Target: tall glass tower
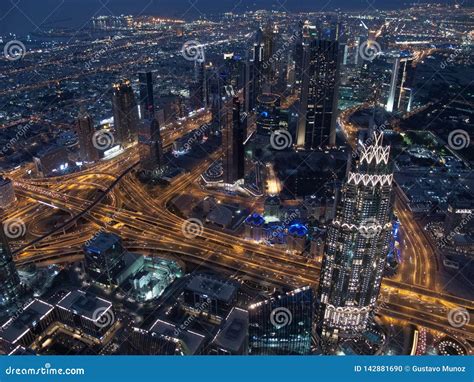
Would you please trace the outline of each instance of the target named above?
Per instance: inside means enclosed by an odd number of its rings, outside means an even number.
[[[222,123],[222,136],[223,160],[223,172],[224,182],[227,184],[232,184],[244,177],[244,142],[246,135],[246,130],[244,125],[240,119],[240,103],[238,97],[232,97],[227,100],[222,111],[222,115],[221,119]]]
[[[137,141],[138,135],[138,112],[137,105],[133,90],[130,81],[126,79],[113,84],[112,99],[112,104],[115,130],[120,144],[124,147],[128,147]]]
[[[336,120],[339,84],[340,56],[339,41],[321,38],[310,40],[311,36],[305,37],[302,49],[301,82],[300,110],[297,131],[297,145],[300,149],[311,150],[335,145],[336,137]]]
[[[20,295],[20,279],[14,262],[9,244],[3,228],[3,224],[0,223],[0,307],[8,307],[16,303]]]
[[[390,146],[383,146],[383,133],[375,132],[365,143],[361,149],[359,160],[353,162],[341,194],[341,198],[335,218],[328,230],[328,234],[321,272],[318,297],[320,303],[317,326],[323,344],[335,342],[340,338],[352,336],[364,331],[371,320],[379,291],[392,232],[392,188],[393,172],[389,160]]]
[[[81,161],[90,162],[94,162],[99,160],[99,154],[98,150],[94,147],[93,143],[93,139],[95,131],[93,121],[89,114],[85,110],[81,110],[78,117],[77,122],[77,135],[78,135],[80,159]]]
[[[267,300],[249,306],[249,355],[307,355],[311,353],[313,314],[313,290],[309,287],[303,287]]]
[[[150,119],[154,118],[155,114],[154,107],[154,102],[153,81],[152,72],[146,71],[141,71],[138,73],[139,81],[139,95],[140,99],[139,102],[141,114],[141,119]]]

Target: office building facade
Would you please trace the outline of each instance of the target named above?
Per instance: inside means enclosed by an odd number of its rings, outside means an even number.
[[[341,338],[357,335],[365,331],[371,321],[379,292],[392,233],[392,190],[393,172],[389,160],[390,146],[383,146],[383,133],[374,133],[370,139],[362,149],[360,159],[354,162],[341,192],[341,197],[335,218],[329,227],[322,267],[318,294],[319,306],[317,327],[324,346],[330,346]]]
[[[114,120],[114,125],[118,142],[125,148],[129,147],[137,141],[138,120],[139,122],[138,111],[135,96],[130,81],[126,79],[113,84],[112,99],[112,104]]]

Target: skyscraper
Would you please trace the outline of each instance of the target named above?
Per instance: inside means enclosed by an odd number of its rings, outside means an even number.
[[[209,75],[207,80],[208,82],[208,107],[210,108],[212,115],[212,122],[217,126],[221,125],[222,108],[224,89],[224,82],[220,77],[219,68],[211,66],[209,66],[208,73]]]
[[[255,72],[253,59],[247,59],[244,69],[243,76],[243,86],[244,108],[244,112],[248,113],[254,109],[256,100],[255,89],[255,82],[254,78]]]
[[[335,218],[329,228],[328,232],[319,285],[318,298],[320,305],[318,315],[318,330],[323,344],[335,343],[341,337],[356,335],[366,329],[371,320],[379,291],[392,232],[392,189],[393,173],[389,160],[390,146],[383,146],[383,133],[375,132],[361,149],[360,159],[352,164],[341,193],[341,198]]]
[[[0,223],[0,306],[4,307],[8,307],[17,302],[20,296],[20,281],[16,267],[14,263],[10,247],[4,229],[4,225]]]
[[[414,73],[415,69],[413,63],[413,57],[408,53],[400,53],[394,57],[390,57],[393,62],[392,67],[390,81],[388,98],[385,107],[388,112],[410,112],[412,107],[412,88],[414,77]]]
[[[273,32],[271,26],[268,25],[264,28],[258,28],[256,35],[256,40],[253,49],[253,64],[254,96],[255,97],[265,92],[270,93],[272,89],[272,85],[274,81],[274,67],[270,59],[273,55],[274,49]]]
[[[126,252],[122,240],[117,234],[101,231],[95,235],[84,245],[83,249],[85,254],[84,259],[87,273],[93,280],[103,285],[109,285],[117,284],[116,276],[124,267],[124,256]]]
[[[208,68],[205,62],[201,62],[197,60],[194,63],[196,72],[194,81],[190,88],[190,96],[192,101],[192,105],[194,109],[198,109],[202,108],[207,107],[208,93],[208,87],[207,74]]]
[[[279,130],[280,116],[280,98],[277,94],[265,93],[258,96],[257,101],[257,115],[256,120],[257,132],[265,134],[270,134],[274,131]]]
[[[303,67],[304,61],[303,59],[305,52],[308,48],[310,43],[316,36],[316,26],[312,25],[308,21],[299,24],[300,30],[294,52],[295,68],[295,82],[298,87],[301,87],[303,76]]]
[[[263,49],[263,60],[264,64],[262,68],[262,73],[264,77],[264,86],[267,84],[271,86],[274,84],[275,67],[272,61],[270,60],[274,52],[275,48],[274,38],[273,33],[272,26],[268,23],[262,31],[261,37],[261,41]],[[270,92],[272,88],[265,89],[265,88],[261,91]]]
[[[301,93],[297,135],[297,146],[302,149],[311,150],[335,145],[335,140],[339,78],[340,57],[338,40],[318,38],[304,43],[302,55],[303,64],[301,66]],[[311,40],[308,35],[306,41]]]
[[[128,147],[137,141],[138,119],[139,121],[136,101],[131,84],[129,80],[125,79],[114,84],[113,85],[112,103],[115,129],[119,143],[124,147]]]
[[[153,83],[152,72],[148,72],[142,71],[138,73],[139,81],[139,91],[140,103],[139,101],[141,116],[142,119],[149,119],[153,118],[155,114]]]
[[[140,166],[142,170],[154,172],[161,170],[163,166],[163,150],[159,124],[157,118],[153,118],[151,119],[144,119],[140,121],[139,136],[139,144]]]
[[[78,117],[77,124],[77,133],[78,137],[79,145],[80,160],[84,162],[94,162],[99,160],[99,152],[93,144],[93,138],[95,131],[93,121],[89,114],[82,110],[81,110]]]
[[[254,355],[306,355],[311,353],[313,311],[313,293],[311,287],[304,287],[270,299],[249,306],[249,354]]]
[[[222,143],[224,155],[223,156],[223,170],[224,182],[227,184],[232,184],[244,177],[244,141],[246,137],[245,125],[240,121],[240,100],[236,97],[228,99],[224,105],[222,112],[221,123],[222,121]]]

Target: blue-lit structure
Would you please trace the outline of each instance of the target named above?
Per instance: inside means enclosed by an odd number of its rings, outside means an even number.
[[[305,237],[308,233],[308,228],[304,225],[300,223],[294,223],[288,228],[288,232],[291,236],[292,235],[300,237]]]
[[[266,93],[258,96],[257,99],[257,118],[256,122],[257,126],[257,132],[264,134],[269,134],[279,128],[280,116],[280,98],[277,94]]]

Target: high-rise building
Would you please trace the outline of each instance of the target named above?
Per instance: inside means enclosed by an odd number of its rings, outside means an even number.
[[[0,209],[6,209],[13,205],[15,203],[16,199],[15,193],[12,181],[9,179],[2,176],[0,176]]]
[[[33,158],[36,168],[37,173],[46,177],[56,175],[68,169],[69,164],[67,147],[56,145],[57,144],[52,144],[42,148]]]
[[[118,235],[106,232],[101,232],[97,234],[84,245],[85,261],[86,271],[93,280],[100,284],[109,286],[112,285],[117,284],[116,277],[124,267],[124,256],[126,252],[121,239]]]
[[[412,108],[413,96],[412,85],[413,87],[414,74],[415,68],[413,64],[413,56],[409,53],[401,53],[392,58],[392,67],[389,88],[389,92],[385,107],[388,112],[410,112]]]
[[[142,71],[138,73],[139,81],[139,94],[140,100],[139,100],[141,119],[152,119],[155,115],[153,84],[152,72]]]
[[[311,353],[313,311],[313,290],[309,287],[304,287],[276,297],[251,305],[248,310],[249,314],[249,355],[306,355]]]
[[[208,85],[207,76],[208,68],[205,62],[201,62],[197,60],[194,62],[195,68],[195,78],[193,83],[190,89],[190,93],[193,109],[199,109],[207,107],[208,95]]]
[[[262,30],[260,43],[262,44],[263,52],[263,60],[262,73],[264,77],[264,86],[271,86],[274,84],[275,76],[275,69],[273,61],[271,59],[275,49],[274,36],[272,26],[268,23]],[[267,89],[262,89],[262,91],[269,92],[271,91],[271,87]]]
[[[341,193],[341,198],[335,218],[328,229],[327,238],[320,279],[318,298],[320,303],[317,326],[324,348],[330,348],[339,338],[356,335],[364,331],[370,322],[373,314],[382,279],[382,275],[389,248],[392,231],[392,191],[393,171],[389,162],[390,146],[383,146],[383,133],[375,132],[361,149],[360,159],[352,164]]]
[[[277,94],[266,93],[258,96],[257,99],[257,113],[256,120],[257,132],[266,134],[270,134],[274,131],[279,129],[280,117],[280,98]]]
[[[214,125],[219,126],[221,125],[221,120],[223,103],[224,89],[224,84],[223,80],[220,76],[219,69],[210,65],[207,72],[208,76],[207,80],[208,92],[208,107],[210,108],[212,115],[212,121]]]
[[[19,276],[15,265],[13,261],[12,253],[4,229],[4,225],[0,223],[0,306],[4,307],[8,307],[16,303],[20,296],[20,288],[21,288]]]
[[[297,133],[297,146],[301,149],[312,150],[335,145],[335,141],[339,77],[340,58],[338,41],[318,38],[303,46],[303,63],[300,68],[302,72],[300,106]]]
[[[112,85],[113,86],[112,103],[115,129],[119,143],[124,147],[128,147],[137,141],[138,119],[139,121],[136,101],[130,81],[125,79]]]
[[[159,124],[157,118],[150,119],[144,119],[140,121],[139,136],[139,144],[140,166],[142,170],[151,171],[158,171],[162,169],[163,165],[163,150]]]
[[[222,133],[223,161],[223,172],[224,182],[227,184],[232,184],[244,177],[244,141],[246,137],[246,129],[240,118],[240,100],[236,97],[232,97],[227,100],[223,107],[221,120],[222,124]]]
[[[273,31],[270,25],[268,25],[264,28],[258,28],[256,35],[256,40],[253,49],[253,80],[254,96],[256,97],[265,92],[270,93],[272,89],[272,85],[274,81],[274,66],[271,59],[274,51],[274,46]]]
[[[255,81],[254,76],[255,74],[254,63],[253,59],[248,59],[245,64],[243,76],[243,86],[244,108],[244,112],[248,113],[254,109],[256,100],[255,89]]]
[[[77,131],[79,146],[80,160],[84,162],[94,162],[99,160],[99,152],[93,144],[93,138],[95,131],[93,121],[91,117],[88,113],[83,110],[81,110],[78,117],[77,124]]]
[[[295,48],[294,54],[295,66],[295,82],[298,87],[301,87],[302,82],[303,78],[303,69],[304,60],[303,58],[308,48],[310,43],[316,36],[317,29],[307,21],[299,25],[300,31]]]

